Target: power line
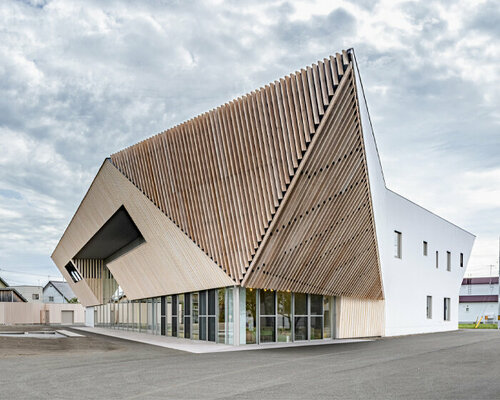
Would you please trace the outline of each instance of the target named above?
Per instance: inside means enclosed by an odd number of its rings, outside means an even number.
[[[50,277],[57,277],[59,276],[47,274],[41,274],[31,273],[23,271],[16,271],[8,270],[1,268],[0,267],[0,271],[5,272],[17,274],[21,275],[25,275],[43,277],[45,278]]]

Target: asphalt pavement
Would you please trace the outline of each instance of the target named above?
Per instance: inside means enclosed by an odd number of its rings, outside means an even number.
[[[0,338],[0,399],[290,399],[500,399],[500,333],[495,330],[462,330],[452,332],[379,339],[371,342],[205,354],[194,354],[88,333],[85,338],[35,339]]]

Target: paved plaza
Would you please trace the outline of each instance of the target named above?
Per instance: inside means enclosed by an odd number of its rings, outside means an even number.
[[[453,332],[380,339],[372,341],[303,347],[278,348],[253,351],[244,351],[197,354],[81,331],[86,336],[48,339],[0,337],[0,385],[4,399],[217,399],[400,399],[459,399],[500,398],[500,333],[495,330],[462,330]]]

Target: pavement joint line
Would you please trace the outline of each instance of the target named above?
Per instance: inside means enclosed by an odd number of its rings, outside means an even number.
[[[86,336],[75,332],[72,332],[68,330],[64,330],[64,329],[62,330],[56,330],[56,332],[62,335],[70,338],[75,337],[84,337]]]

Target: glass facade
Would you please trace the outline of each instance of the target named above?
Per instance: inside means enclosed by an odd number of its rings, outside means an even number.
[[[253,344],[257,343],[257,313],[256,302],[257,290],[250,289],[246,288],[246,289],[243,288],[246,297],[245,301],[246,311],[245,313],[246,317],[245,332],[246,344]]]
[[[308,332],[308,322],[307,324],[308,316],[308,301],[307,294],[299,293],[294,293],[294,313],[295,317],[294,320],[295,324],[294,337],[295,341],[308,340],[309,337]]]
[[[166,336],[228,344],[235,344],[235,329],[238,329],[241,344],[250,344],[328,339],[335,338],[335,298],[317,295],[245,288],[234,288],[231,287],[136,300],[128,300],[123,297],[119,300],[94,307],[95,326],[128,330]],[[235,318],[239,314],[239,326],[235,326]],[[238,306],[235,310],[235,299],[239,299]]]
[[[278,342],[292,342],[292,295],[290,292],[277,292],[277,307],[278,329]]]
[[[276,311],[275,304],[276,300],[274,291],[266,290],[259,290],[260,332],[260,343],[270,342],[274,342],[276,339]]]

